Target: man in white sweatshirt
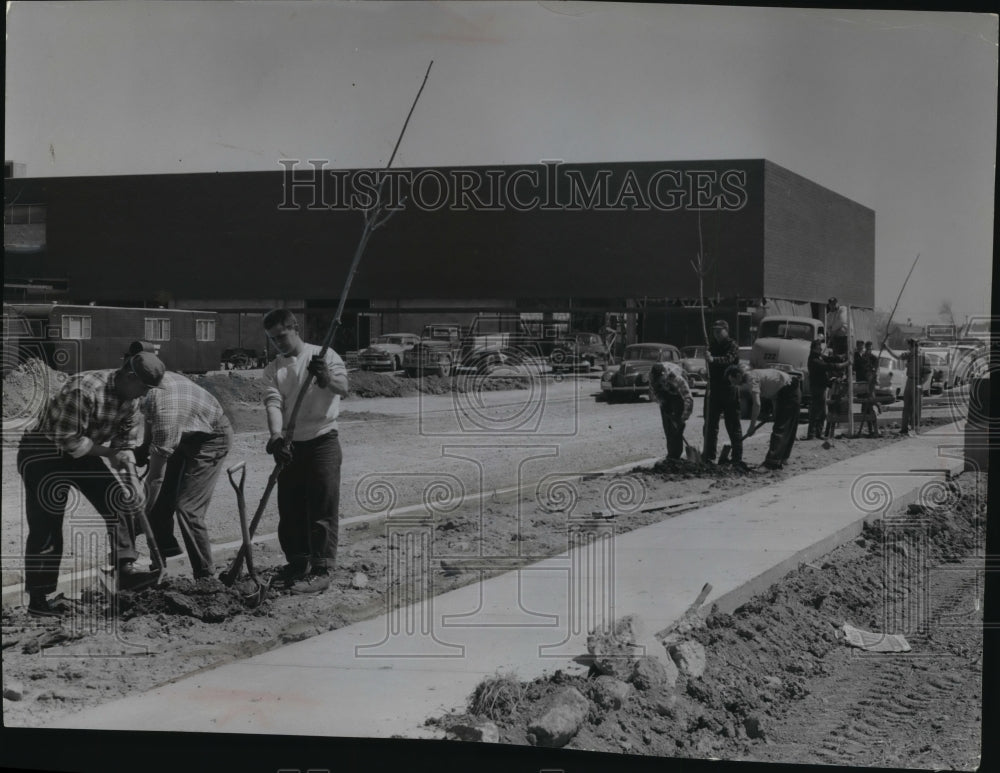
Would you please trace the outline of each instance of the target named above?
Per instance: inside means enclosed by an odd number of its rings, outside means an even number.
[[[279,577],[293,593],[316,594],[329,587],[329,572],[334,568],[338,543],[339,493],[342,456],[338,433],[339,400],[348,394],[347,370],[343,360],[329,347],[324,358],[320,357],[321,347],[303,341],[294,315],[286,308],[272,310],[264,317],[263,324],[267,335],[279,353],[266,367],[262,377],[267,389],[264,399],[270,436],[266,449],[282,467],[278,478],[279,542],[287,562]],[[287,426],[300,389],[310,375],[315,379],[307,390],[295,423],[293,436],[288,435]]]

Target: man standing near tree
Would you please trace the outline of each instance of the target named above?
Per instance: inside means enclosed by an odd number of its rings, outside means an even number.
[[[729,337],[729,326],[725,320],[719,320],[714,323],[712,330],[713,337],[705,356],[709,379],[709,383],[704,408],[705,434],[704,461],[710,463],[715,462],[720,417],[723,417],[732,450],[732,461],[738,468],[742,462],[742,428],[740,420],[740,403],[737,391],[726,378],[726,369],[739,364],[739,351],[736,342]]]
[[[266,387],[264,400],[270,437],[266,449],[282,467],[278,478],[279,542],[288,564],[280,571],[280,579],[294,594],[319,594],[329,586],[329,572],[334,569],[338,544],[340,475],[342,456],[338,432],[339,400],[348,394],[347,370],[341,357],[330,347],[322,358],[321,347],[303,342],[295,316],[287,309],[274,309],[264,316],[263,327],[278,353],[265,369],[262,377]],[[311,375],[315,379],[306,392],[296,419],[293,437],[287,436],[287,427],[301,387]]]

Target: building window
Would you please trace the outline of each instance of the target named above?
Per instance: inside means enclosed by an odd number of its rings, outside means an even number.
[[[216,321],[209,319],[198,319],[196,322],[196,341],[215,341],[216,335]]]
[[[46,221],[46,205],[36,204],[21,204],[4,207],[4,225],[12,225],[44,224]]]
[[[91,316],[77,316],[63,315],[61,319],[61,338],[69,340],[84,340],[91,339]]]
[[[170,318],[145,318],[145,333],[144,338],[148,341],[170,341]]]

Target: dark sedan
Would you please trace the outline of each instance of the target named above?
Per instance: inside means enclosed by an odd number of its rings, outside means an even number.
[[[610,403],[620,398],[636,399],[644,394],[648,394],[649,384],[649,374],[653,364],[657,362],[670,362],[679,365],[682,358],[680,350],[672,345],[660,343],[640,343],[627,346],[621,364],[605,369],[601,382],[602,393]]]

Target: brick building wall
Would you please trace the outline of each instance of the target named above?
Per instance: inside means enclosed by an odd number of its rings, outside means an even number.
[[[832,295],[845,304],[867,308],[874,308],[874,272],[875,212],[775,164],[764,160],[764,205],[763,274],[764,296],[810,302],[823,302]]]

